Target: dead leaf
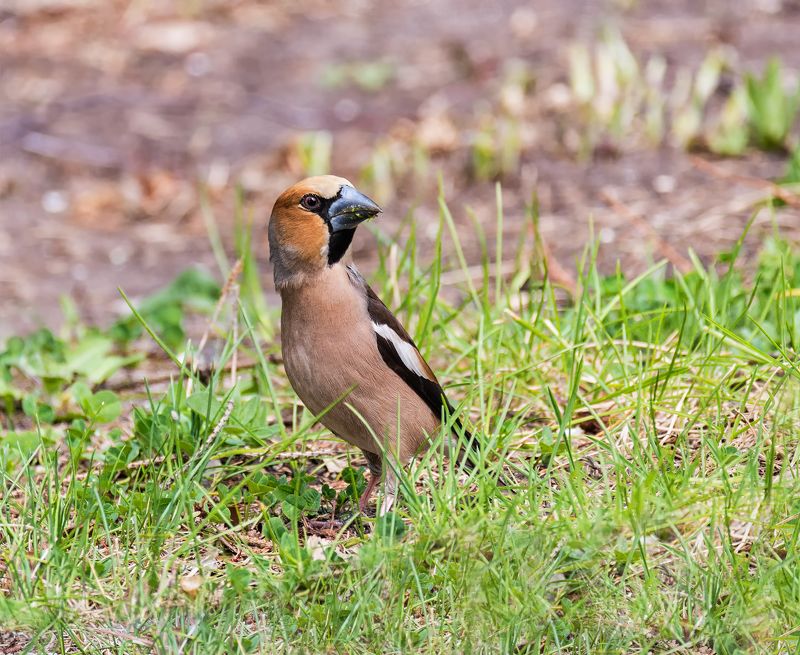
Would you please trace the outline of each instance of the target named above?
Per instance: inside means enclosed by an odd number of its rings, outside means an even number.
[[[437,113],[423,117],[418,126],[416,136],[419,143],[423,148],[430,152],[435,154],[448,152],[454,150],[458,144],[458,133],[450,117],[443,113]]]
[[[323,457],[322,461],[327,471],[332,474],[337,474],[342,472],[347,465],[345,458]]]

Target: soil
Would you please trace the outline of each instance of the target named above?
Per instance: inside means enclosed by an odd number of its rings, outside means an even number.
[[[468,205],[490,234],[494,228],[494,181],[478,181],[469,172],[469,144],[482,115],[493,111],[511,60],[520,62],[534,79],[524,101],[526,137],[518,171],[502,176],[509,242],[528,229],[524,209],[536,189],[541,203],[543,237],[554,258],[569,272],[593,231],[601,242],[601,267],[612,272],[618,259],[631,275],[658,259],[693,248],[705,259],[735,243],[764,190],[699,169],[682,149],[623,143],[598,147],[583,161],[563,146],[563,131],[573,129],[547,102],[567,80],[567,47],[574,41],[592,41],[603,27],[617,26],[636,55],[664,54],[670,71],[697,68],[711,47],[731,47],[741,70],[760,70],[771,55],[779,55],[789,69],[800,70],[800,3],[795,0],[642,0],[638,2],[561,0],[517,1],[441,0],[257,2],[209,0],[156,3],[113,0],[4,0],[0,12],[0,338],[61,322],[60,296],[73,296],[85,321],[106,323],[121,309],[117,286],[135,298],[154,291],[191,264],[215,267],[202,213],[205,205],[213,214],[226,244],[230,246],[237,185],[242,189],[246,214],[254,219],[263,274],[269,277],[264,227],[275,195],[304,174],[296,146],[299,133],[323,130],[333,135],[332,172],[359,180],[376,147],[429,133],[435,155],[427,178],[400,176],[395,187],[381,193],[385,211],[378,228],[392,236],[412,207],[423,226],[436,218],[437,169],[458,224],[469,226]],[[783,171],[786,156],[756,153],[718,163],[722,170],[771,179]],[[748,254],[777,224],[789,238],[800,239],[800,212],[760,213],[748,243]],[[354,257],[367,272],[374,261],[375,235],[363,229],[355,242]],[[371,78],[360,84],[338,78],[371,63]],[[467,238],[467,257],[478,257],[478,245]],[[422,230],[424,247],[433,236]]]

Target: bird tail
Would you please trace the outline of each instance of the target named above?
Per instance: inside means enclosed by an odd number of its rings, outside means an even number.
[[[478,436],[466,429],[460,419],[456,418],[453,422],[453,432],[459,437],[460,443],[455,445],[456,453],[450,453],[470,472],[478,468],[482,459],[483,444]],[[511,482],[505,473],[501,472],[498,478],[497,482],[499,486],[511,486]]]

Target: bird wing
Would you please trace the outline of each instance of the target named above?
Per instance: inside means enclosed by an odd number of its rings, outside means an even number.
[[[363,288],[367,299],[367,308],[376,338],[379,351],[386,365],[392,370],[425,402],[437,418],[441,418],[443,408],[447,406],[448,412],[452,412],[452,407],[447,400],[444,392],[435,375],[420,353],[413,340],[399,321],[380,299],[354,267],[348,265],[348,270],[354,282]]]
[[[420,353],[413,340],[402,325],[352,265],[348,265],[347,269],[353,283],[363,288],[366,296],[368,313],[375,333],[379,351],[384,361],[428,406],[437,418],[443,419],[443,409],[447,408],[448,415],[454,411],[435,375]],[[463,435],[466,445],[463,455],[465,463],[469,468],[475,468],[481,445],[477,438],[464,428],[460,420],[456,418],[452,424],[455,431]]]

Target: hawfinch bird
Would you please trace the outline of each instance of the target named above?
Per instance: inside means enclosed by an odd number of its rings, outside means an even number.
[[[392,457],[394,466],[406,464],[416,454],[426,449],[440,428],[444,410],[452,411],[438,380],[404,328],[352,265],[341,263],[359,224],[381,212],[380,207],[343,178],[328,175],[308,178],[284,190],[275,203],[269,224],[270,258],[274,267],[274,282],[282,300],[281,334],[283,359],[288,379],[301,400],[332,433],[363,450],[371,476],[358,505],[362,512],[382,475],[386,477],[380,514],[386,513],[396,498],[397,482],[393,467],[385,462]]]

